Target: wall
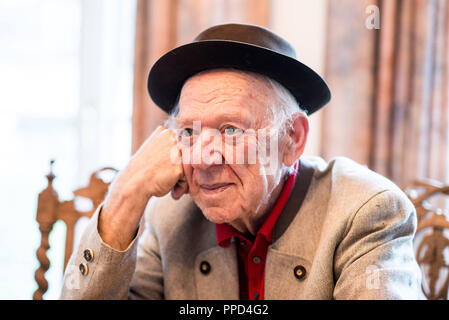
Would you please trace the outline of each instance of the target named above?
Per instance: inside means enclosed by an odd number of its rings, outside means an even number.
[[[271,29],[292,43],[296,50],[298,59],[321,75],[324,73],[324,56],[326,21],[326,14],[327,0],[273,0],[271,6],[271,18],[270,25]],[[321,126],[322,112],[320,111],[310,116],[311,125],[309,139],[306,147],[305,154],[320,155]]]

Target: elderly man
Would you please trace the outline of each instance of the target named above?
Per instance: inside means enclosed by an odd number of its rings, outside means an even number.
[[[191,43],[175,49],[163,56],[153,67],[149,75],[148,90],[156,104],[172,116],[169,122],[155,130],[113,182],[104,203],[97,210],[66,270],[62,298],[83,299],[383,299],[419,298],[420,270],[415,261],[412,242],[416,226],[415,209],[403,193],[389,180],[348,159],[340,157],[327,163],[319,157],[302,157],[309,131],[308,116],[330,101],[330,92],[324,81],[313,71],[298,61],[290,44],[267,29],[251,25],[225,24],[206,29]],[[144,233],[139,237],[139,225],[146,211]]]

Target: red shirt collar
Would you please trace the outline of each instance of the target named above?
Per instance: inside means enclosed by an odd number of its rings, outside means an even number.
[[[268,243],[272,243],[272,232],[275,225],[279,216],[284,208],[290,196],[292,190],[295,183],[298,167],[298,162],[296,162],[294,168],[294,172],[289,176],[285,182],[282,190],[271,210],[258,232],[257,235],[261,234],[265,238]],[[228,247],[233,237],[244,238],[244,236],[229,224],[225,223],[221,224],[216,224],[216,229],[217,243],[222,247]]]

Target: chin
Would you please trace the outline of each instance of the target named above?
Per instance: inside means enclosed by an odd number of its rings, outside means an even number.
[[[203,208],[199,206],[202,211],[203,215],[210,221],[217,224],[228,223],[229,223],[233,221],[238,217],[234,214],[229,213],[234,211],[227,209],[220,207],[207,207]]]

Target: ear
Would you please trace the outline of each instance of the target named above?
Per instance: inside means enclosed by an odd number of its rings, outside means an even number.
[[[286,136],[285,153],[284,151],[283,161],[286,166],[290,166],[294,164],[304,152],[309,131],[309,121],[306,115],[302,113],[296,113],[293,117],[291,121],[291,125],[288,130]]]
[[[184,179],[186,178],[183,178],[177,182],[175,186],[171,189],[171,192],[170,192],[173,199],[177,200],[181,198],[182,196],[183,195],[188,193],[189,192],[189,188],[186,180]]]

